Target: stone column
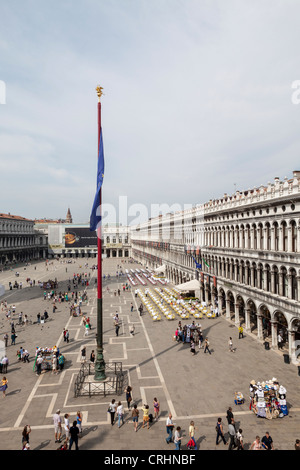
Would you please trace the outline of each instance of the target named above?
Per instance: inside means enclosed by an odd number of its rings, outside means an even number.
[[[239,248],[243,248],[243,232],[242,228],[240,228],[239,233]]]
[[[263,229],[263,250],[267,250],[268,244],[268,229],[269,228],[265,227]]]
[[[277,334],[277,322],[275,321],[271,321],[271,328],[272,344],[272,348],[274,349],[278,349]]]
[[[288,274],[288,284],[286,296],[291,299],[292,297],[292,292],[293,276],[290,274]]]
[[[249,237],[248,233],[249,229],[247,227],[244,232],[245,232],[245,249],[249,249]]]
[[[283,274],[281,271],[279,274],[279,295],[282,296],[283,296]]]
[[[275,273],[272,269],[271,274],[271,293],[275,293]]]
[[[234,241],[235,239],[234,243],[234,247],[237,248],[238,246],[238,232],[235,228],[234,233]]]
[[[250,247],[248,248],[253,249],[254,249],[254,228],[251,228],[250,231]]]
[[[283,251],[283,229],[281,225],[279,228],[279,244],[278,251]]]
[[[235,265],[235,272],[234,279],[236,282],[240,282],[238,280],[238,263],[236,260]]]
[[[292,252],[292,227],[290,226],[288,227],[287,228],[288,233],[287,242],[287,250],[288,252]]]
[[[263,283],[263,290],[266,291],[267,291],[268,285],[268,271],[266,268],[262,271],[264,272]]]
[[[261,314],[257,314],[257,336],[260,341],[264,340],[263,339],[263,329],[262,320],[262,316]]]
[[[230,301],[228,298],[226,301],[226,319],[230,319]]]
[[[275,251],[275,228],[273,227],[269,230],[271,230],[271,251]]]
[[[254,268],[252,265],[250,269],[251,274],[250,285],[253,287],[255,287],[255,279],[254,272]]]
[[[296,241],[296,252],[299,253],[300,251],[300,227],[299,225],[296,229],[297,238]]]
[[[249,308],[245,308],[245,328],[246,332],[251,332],[250,317],[250,310]]]
[[[240,324],[239,315],[239,305],[237,302],[235,305],[235,325],[239,326],[238,325]]]
[[[300,351],[299,347],[297,350],[297,346],[295,338],[296,332],[292,330],[288,332],[289,334],[289,353],[293,364],[299,365],[299,359],[298,361]],[[298,355],[296,354],[298,351]]]
[[[287,330],[288,336],[288,345],[289,355],[291,359],[291,360],[294,364],[297,360],[295,352],[295,332],[292,330]]]
[[[256,288],[257,286],[260,290],[261,289],[262,275],[262,270],[263,269],[259,268],[257,270],[257,284]]]

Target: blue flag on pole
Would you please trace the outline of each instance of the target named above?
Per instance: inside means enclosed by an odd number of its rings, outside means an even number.
[[[96,193],[94,201],[90,218],[90,231],[95,231],[100,223],[101,222],[100,207],[100,190],[103,183],[104,171],[104,157],[103,146],[102,129],[101,127],[100,136],[99,153],[98,158],[97,181],[97,186]]]
[[[202,265],[196,261],[196,259],[192,256],[193,259],[196,265],[196,269],[202,269]]]

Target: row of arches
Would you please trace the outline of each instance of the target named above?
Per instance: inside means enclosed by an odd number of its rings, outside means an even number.
[[[200,300],[219,307],[220,313],[224,314],[228,320],[233,321],[237,326],[242,325],[246,331],[250,332],[257,336],[260,341],[269,340],[273,349],[278,349],[278,334],[281,333],[283,340],[283,348],[288,351],[293,362],[298,363],[298,357],[300,357],[300,320],[298,316],[287,313],[269,304],[260,302],[252,297],[246,297],[241,294],[223,287],[218,287],[211,282],[211,278],[204,277],[204,282],[199,277],[199,294]],[[166,275],[173,284],[180,284],[186,282],[192,279],[191,275],[171,266],[166,266]],[[299,355],[296,353],[298,349]]]
[[[298,362],[298,351],[300,354],[300,319],[295,315],[289,314],[271,305],[242,295],[231,290],[220,287],[215,293],[215,297],[212,296],[213,303],[217,303],[221,312],[226,315],[226,317],[237,325],[243,325],[246,331],[256,334],[260,341],[270,340],[272,349],[285,348],[294,362]],[[279,345],[278,338],[279,333],[283,340],[283,343]]]
[[[293,267],[275,263],[261,262],[252,261],[248,259],[241,259],[209,255],[205,258],[208,262],[209,268],[205,266],[206,273],[213,275],[251,287],[255,288],[297,301],[300,301],[300,270]]]
[[[185,238],[186,244],[193,245],[201,245],[222,248],[249,249],[256,250],[291,252],[300,252],[300,223],[298,219],[284,220],[265,221],[263,222],[213,226],[205,227],[203,231],[201,227],[197,230],[186,233]]]

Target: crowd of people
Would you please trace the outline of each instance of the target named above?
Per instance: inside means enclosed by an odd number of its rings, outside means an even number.
[[[202,438],[196,436],[201,427],[192,420],[190,421],[188,427],[176,425],[173,421],[172,414],[167,415],[166,421],[162,420],[159,400],[154,396],[152,403],[144,403],[141,407],[134,401],[132,387],[128,386],[124,391],[125,395],[124,400],[111,400],[108,411],[111,425],[121,428],[126,421],[131,422],[134,433],[144,429],[150,430],[157,422],[164,423],[167,434],[165,442],[169,445],[173,442],[175,450],[180,450],[184,447],[190,450],[199,450]],[[218,419],[215,426],[216,438],[216,446],[223,442],[229,450],[235,449],[240,450],[248,449],[252,450],[275,449],[274,444],[269,432],[267,431],[264,436],[245,440],[244,433],[239,422],[234,419],[232,409],[227,410],[227,429],[223,422],[222,417]],[[88,272],[74,274],[73,279],[69,278],[66,289],[57,289],[58,285],[50,291],[40,292],[47,306],[47,302],[52,303],[53,314],[57,309],[57,305],[67,301],[70,306],[70,312],[72,312],[75,304],[80,305],[87,299],[86,291],[81,294],[78,290],[78,286],[89,287],[90,283],[90,276]],[[53,416],[55,444],[59,444],[58,450],[64,450],[79,449],[79,440],[82,435],[82,413],[78,412],[75,419],[71,419],[68,413],[62,415],[59,409]],[[194,356],[196,349],[202,349],[204,353],[211,354],[210,342],[208,337],[203,332],[201,324],[197,324],[193,321],[190,325],[183,325],[180,320],[174,334],[177,343],[189,343],[191,352]],[[18,313],[15,305],[8,306],[7,301],[1,301],[2,310],[9,313],[9,322],[11,329],[11,345],[15,345],[17,336],[14,321],[11,320],[11,316],[17,313],[19,317],[19,324],[23,326],[28,325],[28,317],[21,312]],[[65,358],[59,350],[51,355],[50,361],[52,374],[56,374],[64,368]],[[7,375],[8,360],[6,356],[0,361],[0,373],[4,374],[0,387],[4,398],[8,386]],[[27,348],[19,345],[16,354],[18,362],[28,363],[31,358]],[[22,450],[30,450],[29,438],[32,428],[27,424],[22,431]],[[93,349],[89,356],[85,345],[81,349],[81,362],[85,362],[88,356],[91,363],[95,363],[95,353]],[[36,374],[40,375],[46,360],[43,354],[37,354],[36,361]],[[82,323],[84,330],[84,336],[88,336],[91,329],[91,319],[86,315],[82,315]],[[130,284],[123,282],[118,289],[112,289],[115,297],[120,296],[122,291],[130,291]],[[116,337],[118,336],[121,323],[118,312],[113,319]],[[48,308],[46,307],[43,314],[37,313],[37,324],[42,318],[45,322],[49,318]],[[69,343],[69,331],[65,328],[63,332],[63,343]],[[228,341],[228,351],[234,352],[233,340],[231,336]],[[118,278],[124,275],[120,266],[114,275]],[[26,281],[30,287],[35,287],[35,282],[28,277]],[[133,324],[129,329],[131,337],[135,335],[135,329]],[[6,332],[4,336],[5,343],[8,347],[9,336]],[[295,441],[295,449],[300,451],[300,442]],[[243,338],[243,331],[239,328],[239,338]],[[143,304],[138,309],[141,316],[143,310]],[[131,303],[130,312],[134,311],[133,303]],[[110,275],[106,275],[105,279],[110,280]]]

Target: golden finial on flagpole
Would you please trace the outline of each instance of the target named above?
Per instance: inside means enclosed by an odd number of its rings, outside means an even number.
[[[104,94],[102,90],[103,90],[103,87],[102,87],[98,85],[96,88],[96,91],[98,96],[98,100],[100,103],[101,96]]]

